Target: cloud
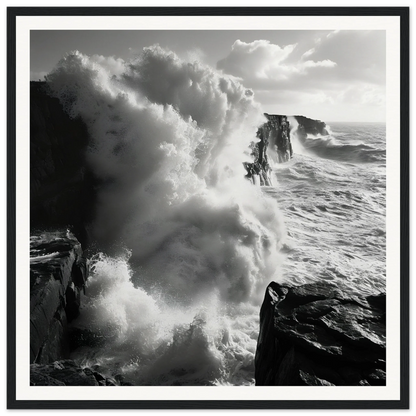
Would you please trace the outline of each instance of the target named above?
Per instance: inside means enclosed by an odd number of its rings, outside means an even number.
[[[283,48],[277,45],[272,44],[268,41],[264,40],[259,40],[249,43],[247,43],[237,40],[232,46],[231,52],[226,58],[218,62],[217,68],[233,75],[240,76],[246,79],[250,73],[253,77],[264,78],[269,77],[273,75],[276,77],[285,75],[276,71],[282,63],[292,52],[295,48],[297,44],[287,46]]]
[[[289,90],[277,91],[263,91],[256,93],[257,99],[262,102],[266,112],[273,114],[304,115],[314,119],[320,119],[326,122],[337,121],[376,121],[383,122],[385,119],[385,94],[383,89],[378,87],[374,87],[363,84],[332,91],[328,90],[307,90],[294,92]]]
[[[316,61],[307,60],[309,61],[305,61],[304,66],[306,68],[325,67],[331,68],[336,66],[338,65],[334,62],[330,60],[326,60],[315,62]]]
[[[232,46],[231,50],[228,56],[217,63],[217,68],[223,70],[225,73],[240,77],[245,85],[249,87],[257,88],[278,89],[284,83],[292,79],[306,77],[313,68],[323,68],[326,70],[336,66],[336,62],[326,59],[321,61],[305,60],[303,59],[313,54],[314,49],[309,50],[304,53],[300,59],[289,63],[287,61],[299,44],[292,44],[281,47],[266,40],[257,40],[251,43],[247,43],[237,40]]]
[[[363,82],[380,85],[384,85],[386,80],[386,36],[384,31],[334,31],[321,38],[321,39],[313,54],[314,60],[320,60],[329,59],[338,63],[338,69],[329,75],[331,80],[336,80],[344,82]]]
[[[228,74],[238,77],[245,86],[253,89],[255,96],[265,107],[265,111],[272,112],[278,107],[282,113],[287,112],[281,102],[277,104],[284,96],[287,103],[293,103],[290,108],[297,113],[310,114],[305,111],[316,112],[311,105],[319,105],[321,109],[329,110],[329,105],[333,106],[330,113],[333,120],[338,118],[334,109],[339,108],[339,119],[345,116],[345,105],[350,105],[360,109],[363,115],[357,113],[353,116],[361,118],[369,114],[368,120],[376,119],[380,122],[380,117],[375,116],[375,112],[385,113],[386,55],[386,37],[384,31],[343,31],[335,30],[330,32],[322,32],[312,37],[309,31],[305,31],[303,37],[298,36],[295,43],[280,45],[263,39],[248,43],[237,40],[226,57],[217,63],[217,68]],[[324,113],[321,117],[326,118]]]
[[[315,52],[315,48],[312,48],[308,50],[304,53],[303,54],[301,58],[302,59],[306,58],[313,54]]]
[[[339,101],[344,103],[364,105],[370,105],[376,107],[384,107],[386,103],[385,90],[383,87],[366,84],[358,84],[360,85],[351,86],[340,92],[336,98]]]
[[[337,88],[342,84],[349,82],[363,82],[376,85],[385,85],[385,49],[386,45],[385,32],[381,31],[332,31],[315,39],[315,46],[310,48],[310,42],[305,31],[305,40],[298,39],[298,43],[282,47],[265,40],[259,40],[249,43],[242,42],[238,40],[234,43],[228,56],[217,63],[217,67],[227,73],[241,78],[242,82],[249,87],[257,89],[279,89],[287,87],[294,89],[301,89],[319,83],[320,87]]]
[[[336,34],[340,32],[340,30],[336,30],[332,31],[326,35],[326,38],[330,39],[331,38],[336,35]]]

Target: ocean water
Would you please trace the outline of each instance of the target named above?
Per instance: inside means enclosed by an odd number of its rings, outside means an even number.
[[[295,156],[289,163],[279,165],[275,167],[277,187],[265,189],[266,193],[278,201],[279,208],[284,214],[288,235],[283,251],[286,256],[283,266],[285,279],[296,284],[310,282],[320,279],[334,282],[342,289],[358,295],[367,295],[385,290],[386,236],[385,220],[386,216],[386,144],[384,123],[330,123],[329,128],[330,136],[317,137],[309,136],[305,142],[294,137]]]
[[[288,164],[274,166],[275,186],[259,188],[244,179],[243,161],[250,161],[249,146],[259,125],[265,121],[252,93],[237,81],[201,64],[182,61],[173,53],[154,45],[130,62],[97,56],[89,57],[77,52],[68,54],[47,77],[52,92],[72,117],[81,117],[88,126],[91,141],[87,156],[87,164],[101,180],[95,219],[89,228],[94,242],[94,253],[90,259],[91,272],[80,317],[72,325],[92,332],[100,342],[74,350],[72,357],[82,365],[93,366],[106,375],[122,374],[126,381],[138,385],[254,385],[254,358],[259,326],[259,312],[267,284],[272,280],[297,284],[319,280],[331,280],[341,287],[364,295],[385,288],[385,141],[384,124],[331,124],[331,135],[323,137],[309,137],[303,141],[296,139],[296,124],[292,118],[294,157]]]

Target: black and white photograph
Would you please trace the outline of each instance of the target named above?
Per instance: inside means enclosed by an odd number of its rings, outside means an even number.
[[[66,383],[157,385],[385,385],[385,217],[386,213],[385,132],[385,31],[262,31],[254,32],[203,31],[31,31],[31,297],[38,297],[31,318],[32,383],[56,380]],[[59,369],[48,363],[71,356]],[[267,287],[262,319],[257,316]],[[58,340],[67,329],[69,346]],[[51,266],[60,274],[50,280]],[[58,302],[63,292],[66,302]],[[57,310],[50,308],[55,299]],[[46,307],[50,315],[45,323]]]
[[[120,27],[108,29],[64,28],[30,29],[29,52],[28,160],[30,257],[29,345],[25,346],[29,388],[54,387],[53,391],[64,391],[69,386],[95,387],[102,400],[111,392],[140,387],[174,387],[179,395],[191,387],[203,387],[212,394],[239,386],[240,400],[257,389],[276,387],[295,393],[294,388],[323,392],[330,401],[339,387],[354,387],[363,401],[371,388],[393,386],[388,380],[399,378],[400,353],[388,361],[386,344],[400,337],[400,327],[385,329],[390,314],[399,313],[400,275],[389,272],[400,260],[400,218],[400,201],[399,166],[387,161],[400,159],[400,108],[391,108],[392,93],[389,62],[392,37],[374,24],[363,25],[359,16],[349,18],[350,29],[336,23],[308,28],[282,26],[250,29],[220,27],[213,30],[179,27],[173,29]],[[277,394],[271,400],[292,398]],[[389,246],[397,256],[388,258]],[[369,400],[384,400],[370,393]]]

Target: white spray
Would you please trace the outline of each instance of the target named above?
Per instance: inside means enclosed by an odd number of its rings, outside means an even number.
[[[279,250],[285,231],[275,202],[245,180],[242,162],[249,159],[249,145],[263,119],[261,110],[253,99],[253,94],[236,81],[200,64],[183,62],[174,54],[155,46],[144,50],[143,54],[131,62],[96,56],[88,57],[78,52],[67,55],[48,76],[50,87],[71,117],[81,117],[88,126],[91,139],[87,160],[95,175],[103,181],[98,197],[97,214],[93,224],[94,237],[103,248],[120,241],[128,250],[128,256],[123,249],[118,256],[111,257],[101,254],[93,259],[93,275],[87,288],[90,297],[79,324],[106,338],[105,346],[90,352],[88,363],[97,362],[114,372],[116,367],[136,383],[153,384],[172,384],[248,383],[251,378],[257,326],[255,319],[267,282],[278,278]]]

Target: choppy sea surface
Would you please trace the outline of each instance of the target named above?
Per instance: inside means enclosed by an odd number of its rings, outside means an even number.
[[[136,385],[254,385],[254,357],[259,327],[259,311],[267,285],[272,280],[294,284],[323,280],[335,282],[340,288],[364,295],[383,290],[385,285],[385,126],[381,124],[331,124],[329,136],[296,139],[296,122],[291,118],[294,157],[289,163],[273,166],[276,186],[259,188],[244,179],[243,161],[250,161],[249,147],[258,127],[265,121],[252,93],[236,80],[201,64],[184,62],[171,52],[154,45],[130,62],[75,52],[65,57],[47,77],[51,93],[59,99],[70,116],[83,118],[92,140],[87,155],[87,165],[101,181],[96,216],[89,230],[96,244],[90,250],[91,276],[88,281],[80,317],[72,324],[94,340],[72,352],[74,360],[108,375],[122,374],[125,380]]]
[[[303,145],[295,139],[295,156],[289,163],[278,165],[275,170],[278,185],[274,188],[269,188],[264,191],[277,200],[280,208],[283,212],[288,233],[288,238],[283,250],[286,256],[283,266],[285,279],[298,284],[320,280],[334,281],[341,288],[359,295],[366,295],[385,289],[386,235],[385,223],[386,209],[386,158],[385,123],[330,123],[330,136],[317,137],[309,136]]]

